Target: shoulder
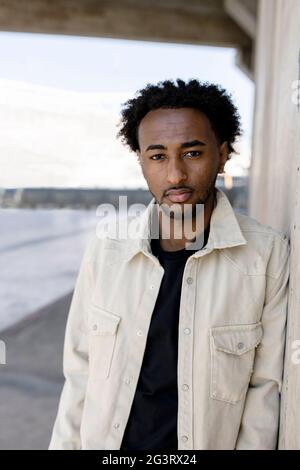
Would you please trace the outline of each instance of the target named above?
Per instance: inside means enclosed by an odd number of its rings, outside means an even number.
[[[245,266],[245,271],[249,274],[266,274],[274,278],[278,277],[288,260],[290,252],[290,244],[289,239],[286,233],[277,230],[269,225],[263,224],[254,218],[235,211],[235,215],[240,227],[242,233],[247,243],[235,249],[231,250],[231,256],[239,258],[239,261]]]
[[[126,256],[126,252],[131,248],[132,239],[127,235],[127,231],[131,223],[139,224],[138,223],[137,217],[128,217],[125,219],[118,219],[111,221],[107,224],[99,223],[95,226],[94,232],[90,235],[85,248],[84,259],[85,261],[99,266],[106,263],[110,263],[115,260],[119,260]],[[123,221],[127,222],[122,225]]]
[[[263,224],[256,219],[247,215],[235,211],[235,215],[238,221],[240,226],[245,233],[251,233],[251,232],[269,236],[275,236],[284,241],[287,240],[287,235],[283,232],[277,230],[269,225]]]

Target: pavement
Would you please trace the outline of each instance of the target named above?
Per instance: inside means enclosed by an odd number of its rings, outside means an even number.
[[[59,399],[64,380],[62,372],[62,364],[63,346],[66,322],[73,291],[49,305],[33,313],[13,327],[0,332],[0,339],[6,343],[6,365],[0,365],[0,450],[40,450],[47,449],[50,442],[51,434],[57,411]]]

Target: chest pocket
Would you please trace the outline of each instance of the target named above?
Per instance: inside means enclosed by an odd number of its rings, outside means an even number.
[[[255,354],[255,349],[262,339],[263,333],[261,322],[248,325],[236,325],[220,327],[215,327],[210,329],[211,376],[210,391],[211,398],[235,404],[241,400],[246,394],[253,369]]]
[[[89,380],[93,382],[107,379],[109,376],[115,348],[117,330],[121,317],[105,310],[95,305],[91,305],[88,316],[89,351]]]

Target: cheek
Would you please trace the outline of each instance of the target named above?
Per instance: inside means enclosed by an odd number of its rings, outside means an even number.
[[[158,171],[158,169],[157,168],[153,169],[145,168],[143,170],[143,174],[149,188],[154,192],[160,191],[164,186],[164,175],[163,171]]]
[[[197,166],[197,168],[193,168],[191,172],[190,171],[190,176],[192,181],[199,181],[203,182],[208,179],[210,178],[211,174],[215,173],[214,172],[214,168],[211,167],[211,165],[200,164],[202,165]]]
[[[192,178],[204,179],[216,174],[218,169],[218,162],[215,158],[211,157],[208,157],[208,158],[202,161],[196,166],[190,169],[190,173]]]
[[[160,169],[158,166],[152,165],[148,165],[150,166],[144,166],[143,171],[144,176],[147,181],[151,181],[153,185],[154,184],[164,178],[164,170],[161,166]]]

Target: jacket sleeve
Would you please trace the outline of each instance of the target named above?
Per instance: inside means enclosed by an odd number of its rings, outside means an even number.
[[[242,420],[236,444],[236,449],[273,450],[277,448],[280,408],[280,394],[282,386],[283,370],[283,359],[285,346],[289,275],[289,241],[280,238],[268,263],[266,291],[265,300],[261,320],[263,328],[263,338],[256,351],[254,366],[252,375],[246,397]]]
[[[86,313],[92,287],[91,254],[92,239],[90,239],[87,244],[81,263],[74,290],[69,310],[65,333],[63,356],[63,372],[65,380],[61,394],[57,414],[52,433],[49,450],[79,450],[81,447],[80,428],[88,374],[88,341],[86,323]]]

